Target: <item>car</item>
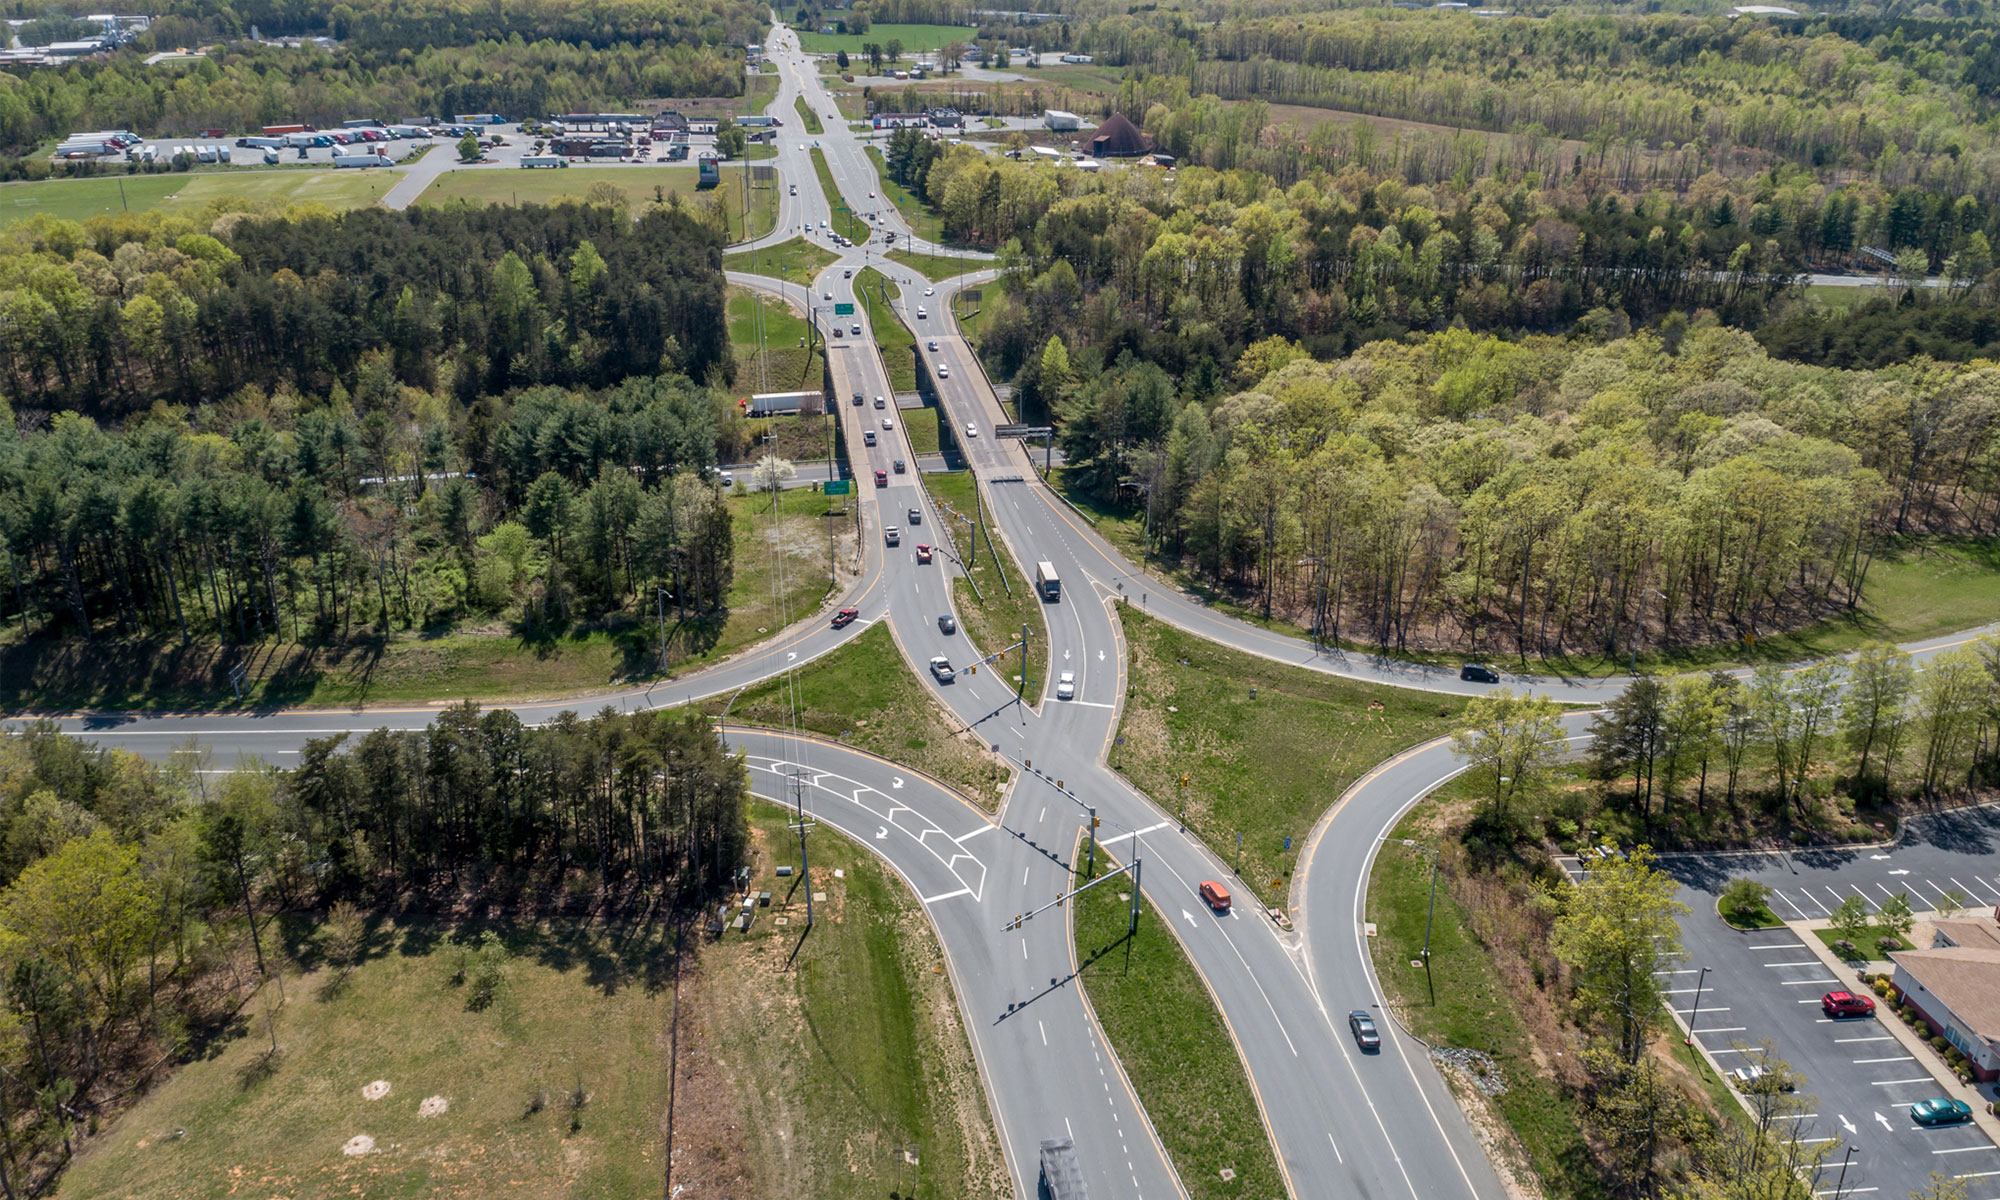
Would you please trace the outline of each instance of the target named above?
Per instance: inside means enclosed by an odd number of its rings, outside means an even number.
[[[1491,668],[1477,664],[1466,664],[1461,668],[1460,677],[1463,681],[1492,684],[1500,682],[1500,676]]]
[[[843,278],[851,278],[853,273],[851,268],[847,268],[843,270]]]
[[[864,430],[864,445],[871,447],[877,445],[877,436],[874,430]]]
[[[921,524],[921,509],[914,507],[910,507],[907,511],[907,518],[910,525],[915,526]]]
[[[947,364],[939,362],[936,369],[937,375],[941,378],[949,378],[949,368]]]
[[[1972,1119],[1972,1110],[1966,1102],[1951,1097],[1936,1097],[1918,1101],[1911,1106],[1910,1116],[1919,1124],[1929,1127],[1965,1123]]]
[[[900,528],[891,524],[884,528],[885,543],[890,546],[896,546],[900,544]]]
[[[919,306],[916,311],[916,315],[919,320],[927,319],[927,312],[924,306]]]
[[[885,416],[881,420],[883,430],[888,431],[893,430],[894,426],[893,419]]]
[[[1060,675],[1056,690],[1057,699],[1068,700],[1074,699],[1076,687],[1074,671],[1063,671]]]
[[[939,348],[939,343],[935,338],[928,341],[928,349],[932,352],[937,352]]]
[[[733,472],[724,470],[718,472],[718,477],[721,485],[725,488],[732,488],[734,484]]]
[[[928,298],[934,295],[934,287],[927,287],[924,291],[923,295]]]
[[[861,406],[864,402],[864,395],[860,392],[854,392],[852,398],[852,404],[855,406]]]
[[[873,407],[878,410],[885,409],[885,400],[883,396],[878,395],[874,397]]]
[[[898,458],[893,461],[893,468],[896,473],[906,473],[906,465],[905,460]]]
[[[1225,887],[1213,880],[1205,880],[1199,886],[1198,891],[1203,901],[1212,909],[1218,912],[1228,912],[1231,905],[1230,894]]]
[[[832,333],[835,338],[839,338],[843,336],[843,330],[837,325],[832,328]]]
[[[1378,1052],[1381,1045],[1380,1035],[1372,1015],[1364,1010],[1354,1010],[1349,1013],[1348,1019],[1351,1032],[1359,1048],[1365,1052]]]
[[[1835,1019],[1847,1017],[1868,1017],[1873,1015],[1875,1008],[1874,999],[1844,991],[1831,991],[1821,998],[1822,1011],[1828,1018]]]
[[[832,621],[832,628],[841,628],[854,621],[858,616],[858,609],[854,607],[846,607],[838,611]]]
[[[948,613],[938,616],[938,623],[941,633],[948,635],[956,634],[956,624],[955,617]]]
[[[934,677],[941,683],[951,682],[955,677],[955,671],[946,657],[941,655],[932,657],[929,663],[929,668]]]
[[[966,426],[966,433],[968,437],[976,439],[979,436],[976,424],[968,423]]]
[[[886,488],[888,485],[887,471],[878,469],[874,471],[875,480],[877,488]]]
[[[858,323],[852,323],[850,331],[853,336],[860,336],[862,329],[861,325]]]
[[[822,294],[823,296],[823,300],[828,301],[832,300],[832,295],[830,290],[824,290]]]
[[[800,152],[804,152],[807,148],[803,143],[797,144],[797,148]]]
[[[917,561],[921,564],[928,564],[932,562],[933,553],[930,545],[920,542],[916,547]]]

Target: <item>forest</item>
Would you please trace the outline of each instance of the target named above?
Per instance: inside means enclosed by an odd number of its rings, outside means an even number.
[[[308,208],[275,217],[229,212],[200,220],[151,213],[92,220],[86,227],[37,215],[0,244],[0,380],[17,411],[69,408],[101,416],[119,416],[159,400],[189,403],[251,385],[323,396],[337,380],[351,386],[364,355],[380,353],[393,369],[388,384],[447,390],[468,402],[482,395],[534,384],[606,386],[630,377],[666,373],[727,380],[733,370],[723,319],[719,234],[677,198],[632,217],[621,209],[584,205],[325,212]]]
[[[1451,646],[1493,654],[1607,653],[1750,638],[1854,607],[1881,538],[1929,530],[2000,535],[2000,373],[1984,362],[1961,367],[1920,360],[1863,372],[1773,360],[1749,335],[1704,318],[1687,327],[1617,336],[1601,321],[1594,337],[1502,339],[1449,330],[1413,343],[1373,342],[1337,364],[1316,361],[1282,338],[1252,345],[1229,381],[1180,380],[1132,351],[1071,353],[1057,336],[1024,373],[1023,404],[1047,404],[1060,414],[1069,482],[1089,495],[1139,504],[1152,549],[1267,615],[1282,614],[1326,638],[1406,649]]]
[[[66,1163],[75,1145],[176,1064],[205,1054],[217,1039],[244,1036],[243,1009],[260,988],[347,953],[338,943],[369,912],[390,904],[437,912],[468,902],[493,911],[604,912],[670,907],[729,877],[748,845],[746,772],[699,715],[607,712],[527,728],[513,713],[464,705],[443,710],[424,731],[380,731],[308,742],[294,770],[281,771],[246,762],[233,772],[211,773],[205,752],[190,747],[167,767],[72,739],[36,723],[0,739],[0,936],[9,964],[0,1023],[0,1191],[29,1196]],[[329,912],[318,937],[297,937]]]

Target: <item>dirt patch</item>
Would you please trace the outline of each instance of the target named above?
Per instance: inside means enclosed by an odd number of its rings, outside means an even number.
[[[423,1118],[430,1118],[443,1115],[449,1110],[449,1104],[444,1096],[431,1096],[422,1101],[418,1109],[418,1117]]]
[[[352,1137],[342,1146],[342,1154],[349,1157],[357,1157],[366,1155],[373,1152],[375,1148],[375,1141],[371,1136],[363,1134]]]
[[[391,1085],[387,1080],[376,1080],[364,1086],[362,1092],[363,1098],[372,1101],[380,1100],[390,1095]]]

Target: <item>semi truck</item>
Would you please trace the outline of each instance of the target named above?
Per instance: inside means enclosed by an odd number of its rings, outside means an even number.
[[[1039,1148],[1039,1162],[1038,1195],[1053,1200],[1086,1200],[1087,1192],[1072,1138],[1065,1137],[1041,1140]]]
[[[1054,602],[1060,600],[1060,582],[1058,574],[1053,564],[1047,561],[1039,561],[1036,567],[1036,587],[1041,599],[1046,602]]]

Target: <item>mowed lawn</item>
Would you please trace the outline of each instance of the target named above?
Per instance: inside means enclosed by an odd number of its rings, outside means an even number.
[[[221,198],[238,197],[255,201],[273,200],[286,203],[317,203],[336,210],[375,204],[400,176],[384,170],[322,170],[264,169],[105,177],[0,184],[0,226],[10,225],[43,212],[61,219],[79,221],[95,216],[154,210],[193,211]]]
[[[469,938],[489,927],[382,921],[373,928],[367,960],[330,996],[326,968],[286,980],[287,1003],[273,1010],[279,1054],[271,1060],[262,997],[245,1009],[243,1033],[203,1060],[187,1064],[117,1121],[79,1158],[56,1193],[64,1197],[388,1196],[621,1198],[657,1193],[663,1176],[673,938],[665,924],[609,926],[573,921],[491,925],[512,951],[494,1002],[480,1011],[469,1010],[466,988],[450,983],[455,938]],[[367,1099],[363,1089],[379,1080],[390,1085],[386,1097]],[[585,1101],[574,1108],[569,1096],[580,1088]]]
[[[484,205],[498,203],[545,204],[564,199],[582,200],[596,183],[607,182],[621,189],[634,213],[670,194],[679,194],[687,204],[702,204],[718,196],[724,203],[732,237],[743,238],[744,174],[740,166],[732,172],[726,164],[719,188],[698,189],[698,168],[691,166],[572,167],[565,169],[497,169],[453,170],[440,175],[419,197],[418,203]],[[769,232],[775,220],[777,194],[776,187],[753,187],[749,237]]]
[[[946,25],[874,23],[866,34],[825,34],[801,30],[798,34],[802,50],[812,53],[832,53],[843,50],[852,55],[862,54],[865,45],[872,43],[885,48],[891,39],[900,41],[906,56],[922,51],[932,50],[955,41],[971,43],[977,31],[971,27]]]

